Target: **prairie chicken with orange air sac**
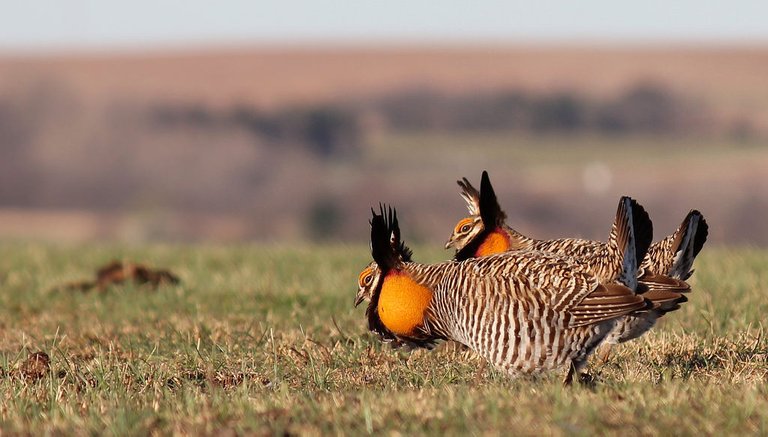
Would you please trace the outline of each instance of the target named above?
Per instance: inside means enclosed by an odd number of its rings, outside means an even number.
[[[616,279],[622,270],[621,263],[622,255],[617,243],[617,222],[614,223],[607,243],[589,240],[570,238],[547,240],[538,240],[523,235],[506,224],[506,215],[499,204],[487,173],[483,172],[479,193],[465,178],[459,183],[471,217],[460,220],[445,247],[457,247],[456,259],[460,260],[504,251],[527,250],[536,250],[572,256],[587,262],[594,272],[601,280],[610,281]],[[625,317],[606,341],[611,344],[620,343],[636,338],[649,330],[662,315],[679,308],[687,299],[683,294],[691,289],[683,280],[690,276],[690,268],[694,258],[703,246],[707,231],[706,223],[700,213],[693,210],[685,220],[693,226],[681,226],[681,230],[648,249],[654,256],[644,256],[640,271],[640,282],[646,298],[656,303],[655,309],[635,315]],[[660,275],[654,268],[673,258],[676,249],[680,255],[675,258],[674,266],[670,265],[669,272],[685,272],[674,277],[667,276],[665,269]],[[647,215],[640,205],[635,204],[634,209],[637,214]],[[682,246],[674,243],[685,243],[688,248]]]
[[[619,317],[649,309],[653,304],[626,285],[600,280],[582,260],[549,253],[529,251],[506,252],[486,257],[432,264],[421,264],[404,261],[396,212],[382,207],[379,215],[374,212],[371,222],[371,251],[379,271],[376,284],[366,312],[369,329],[387,339],[395,339],[423,347],[430,347],[440,340],[454,340],[467,346],[496,366],[512,375],[531,374],[568,366],[569,370],[565,382],[570,383],[574,373],[584,365],[592,352],[614,328]],[[618,238],[624,254],[624,277],[631,286],[636,285],[637,260],[644,256],[649,243],[636,240],[635,233],[648,234],[649,222],[632,222],[632,203],[626,198]]]
[[[504,250],[541,250],[572,254],[581,254],[597,260],[605,249],[604,243],[587,240],[570,238],[549,240],[538,240],[523,235],[505,223],[506,215],[499,205],[486,171],[483,177],[493,198],[486,203],[494,216],[490,219],[499,224],[500,232],[493,234],[483,247],[473,253],[465,248],[478,240],[478,235],[485,230],[480,211],[480,192],[476,190],[466,178],[456,183],[462,188],[461,195],[465,200],[470,216],[462,219],[458,222],[445,246],[447,250],[452,247],[457,250],[457,258],[486,255]],[[708,225],[702,214],[697,210],[691,210],[674,233],[651,245],[641,265],[643,271],[659,274],[682,280],[688,279],[693,272],[692,263],[705,244],[708,234]],[[605,268],[600,264],[599,269]],[[610,268],[606,273],[611,274]]]

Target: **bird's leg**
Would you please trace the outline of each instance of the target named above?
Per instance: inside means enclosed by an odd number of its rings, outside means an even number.
[[[596,354],[597,357],[603,364],[607,363],[608,360],[611,354],[613,346],[612,344],[605,344],[601,345]]]

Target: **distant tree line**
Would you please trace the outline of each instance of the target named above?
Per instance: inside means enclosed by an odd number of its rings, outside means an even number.
[[[537,133],[578,131],[617,134],[649,133],[653,134],[676,133],[691,133],[706,126],[707,115],[701,107],[695,106],[661,86],[650,83],[642,83],[615,97],[601,100],[587,97],[571,92],[534,93],[516,90],[455,95],[448,95],[425,89],[398,93],[381,99],[375,105],[376,110],[384,119],[388,127],[394,130],[417,131],[441,130],[446,131],[502,131],[517,130]]]
[[[565,133],[580,132],[604,134],[707,134],[719,129],[728,132],[728,127],[716,126],[707,110],[657,84],[641,83],[614,97],[598,99],[570,91],[540,93],[518,90],[448,94],[429,89],[409,89],[379,97],[371,97],[353,102],[339,102],[274,110],[266,110],[247,105],[238,105],[228,109],[217,109],[195,104],[156,105],[150,112],[153,123],[165,127],[189,125],[205,128],[235,128],[244,130],[268,145],[302,147],[322,158],[353,156],[361,150],[365,136],[364,114],[379,120],[386,130],[398,132],[428,131],[471,132],[517,131],[537,133]]]
[[[358,117],[351,108],[329,104],[285,109],[278,111],[267,111],[251,106],[239,105],[227,110],[215,110],[202,105],[191,104],[163,105],[154,107],[151,112],[152,122],[160,126],[167,127],[191,125],[203,128],[236,128],[245,130],[268,145],[302,146],[322,158],[354,155],[359,151],[362,135]]]

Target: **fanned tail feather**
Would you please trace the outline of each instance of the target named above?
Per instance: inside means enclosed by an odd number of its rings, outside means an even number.
[[[695,258],[704,246],[708,235],[708,225],[702,214],[696,210],[692,210],[688,214],[674,234],[672,249],[674,252],[674,261],[668,273],[669,276],[680,279],[685,280],[691,276],[693,272],[692,266]]]
[[[624,195],[620,200],[614,224],[609,239],[609,244],[622,254],[622,271],[617,280],[632,290],[637,290],[637,276],[640,261],[645,257],[653,237],[653,225],[648,214],[642,206],[633,199]]]

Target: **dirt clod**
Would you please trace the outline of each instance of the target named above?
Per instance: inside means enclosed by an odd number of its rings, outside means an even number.
[[[108,287],[124,283],[130,281],[137,285],[148,285],[153,291],[162,285],[175,285],[180,283],[179,277],[167,269],[154,269],[142,264],[128,262],[124,263],[120,261],[113,261],[95,270],[95,280],[84,280],[67,283],[57,288],[63,290],[86,292],[96,288],[99,291],[105,291]]]
[[[27,359],[20,368],[20,375],[29,382],[35,382],[45,377],[50,371],[50,357],[44,352],[40,351],[29,355]]]

